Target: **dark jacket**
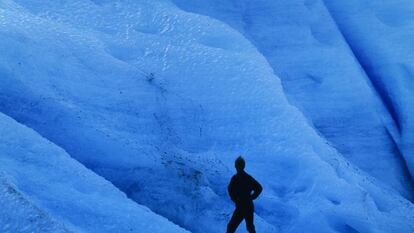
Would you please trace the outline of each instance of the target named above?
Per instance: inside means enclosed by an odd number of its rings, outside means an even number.
[[[257,198],[260,194],[262,191],[262,187],[253,177],[246,173],[247,172],[241,171],[243,172],[239,172],[233,176],[228,187],[228,192],[232,201],[236,203],[236,205],[241,204],[251,204],[253,200]]]

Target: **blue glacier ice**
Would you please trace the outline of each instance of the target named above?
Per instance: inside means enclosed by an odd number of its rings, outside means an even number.
[[[1,205],[0,214],[0,231],[5,233],[20,232],[54,232],[100,232],[187,232],[162,217],[151,212],[148,208],[141,206],[127,198],[125,194],[120,191],[109,182],[90,171],[73,159],[63,150],[39,135],[35,132],[0,113],[0,131],[2,135],[0,142],[0,166],[1,170],[0,179],[0,201]]]
[[[138,1],[82,0],[2,0],[0,5],[0,131],[5,137],[0,138],[0,203],[8,204],[0,215],[0,223],[7,223],[9,233],[25,228],[29,232],[154,232],[179,232],[210,233],[223,232],[233,208],[226,192],[226,186],[233,172],[233,160],[241,153],[247,160],[247,171],[255,176],[264,186],[264,193],[256,203],[256,222],[258,232],[403,232],[414,232],[410,156],[412,111],[409,107],[413,96],[408,86],[413,84],[407,78],[404,91],[397,88],[390,90],[392,101],[386,101],[359,57],[345,32],[361,26],[361,32],[367,28],[345,18],[352,13],[355,1],[345,5],[332,1],[266,1],[142,0]],[[385,41],[369,38],[369,33],[355,33],[357,41],[389,46],[395,42],[391,36]],[[397,107],[404,121],[397,121],[389,106]],[[410,73],[408,68],[405,73],[386,71],[406,78]],[[384,88],[395,87],[379,77]],[[42,216],[33,225],[28,224],[34,216]],[[370,64],[380,47],[365,61]],[[413,66],[408,51],[406,67]],[[406,39],[405,34],[397,29],[396,35]],[[6,213],[13,208],[20,208],[18,213]],[[384,60],[395,58],[384,53]]]
[[[285,1],[276,1],[260,0],[256,1],[184,0],[173,0],[184,10],[203,14],[221,20],[236,29],[252,42],[265,57],[275,72],[280,78],[289,101],[300,109],[314,127],[343,155],[351,162],[374,177],[391,186],[408,198],[413,196],[412,180],[407,169],[410,165],[410,157],[403,154],[398,132],[399,121],[393,119],[394,111],[388,111],[389,106],[398,106],[398,104],[383,104],[384,96],[378,94],[375,82],[379,80],[366,71],[357,54],[381,37],[380,32],[373,38],[362,38],[354,39],[368,44],[361,48],[353,48],[347,38],[344,24],[355,21],[355,25],[348,26],[350,36],[354,36],[356,27],[368,27],[360,30],[360,36],[372,35],[369,28],[373,24],[368,20],[372,8],[364,8],[371,3],[362,4],[357,1],[353,4],[365,9],[366,13],[352,8],[345,11],[347,5],[351,5],[350,1],[331,1],[335,8],[347,18],[336,17],[322,0],[306,1],[299,0]],[[409,106],[411,96],[408,89],[396,91],[406,103],[402,106]],[[383,47],[393,48],[392,44],[401,41],[390,38],[388,42],[378,44],[376,50],[381,52]],[[412,6],[406,2],[397,3],[391,2],[377,4],[384,9],[388,5]],[[412,146],[414,140],[406,140],[406,147]],[[414,35],[408,30],[401,30],[397,32]],[[378,57],[374,56],[365,62],[376,61]],[[394,86],[384,81],[384,85],[390,88]],[[412,41],[401,35],[402,41]],[[409,110],[404,110],[402,114],[411,114]],[[395,7],[388,11],[400,12]],[[358,17],[354,17],[355,12],[361,12]],[[405,135],[413,131],[407,129]],[[394,60],[395,56],[386,56]],[[380,160],[374,164],[371,160]],[[400,73],[391,71],[396,75]],[[396,81],[402,78],[396,77]],[[404,119],[412,119],[412,116]]]
[[[327,5],[331,10],[333,18],[338,22],[338,26],[341,30],[347,42],[361,65],[364,69],[384,104],[390,113],[396,125],[396,129],[390,132],[403,157],[410,172],[412,177],[414,177],[414,162],[412,154],[414,147],[414,83],[412,79],[414,66],[414,45],[412,42],[414,39],[414,4],[410,1],[405,0],[377,2],[363,1],[349,1],[345,3],[327,0]]]
[[[73,159],[63,150],[26,127],[1,114],[0,129],[2,136],[0,140],[1,196],[0,201],[2,205],[0,212],[0,232],[7,232],[155,232],[187,232],[162,217],[151,212],[148,208],[141,206],[127,198],[125,194],[121,192],[108,181],[98,176]]]

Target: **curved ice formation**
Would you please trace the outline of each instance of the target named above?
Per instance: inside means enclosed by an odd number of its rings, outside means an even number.
[[[322,138],[298,109],[289,104],[280,82],[266,59],[243,35],[221,22],[208,17],[182,11],[169,1],[154,0],[142,1],[39,1],[9,1],[0,2],[0,33],[2,57],[0,61],[0,111],[35,130],[44,137],[62,148],[88,168],[110,181],[134,200],[192,232],[203,233],[223,231],[232,207],[226,193],[226,185],[232,171],[232,161],[238,153],[244,154],[248,162],[247,170],[253,174],[264,184],[265,192],[257,204],[257,227],[259,232],[345,232],[349,231],[370,232],[412,232],[413,205],[397,192],[355,167]]]

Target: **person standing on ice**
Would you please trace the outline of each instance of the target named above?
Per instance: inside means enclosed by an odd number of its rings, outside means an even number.
[[[247,229],[249,233],[255,233],[254,218],[254,206],[253,201],[259,196],[262,191],[262,186],[251,176],[244,171],[245,165],[245,161],[240,155],[235,161],[235,166],[237,173],[232,177],[230,182],[228,186],[228,192],[232,201],[234,202],[236,207],[234,212],[227,226],[227,233],[234,233],[241,222],[245,220]]]

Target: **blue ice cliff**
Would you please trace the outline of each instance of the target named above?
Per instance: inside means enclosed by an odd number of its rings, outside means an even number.
[[[284,1],[262,0],[49,0],[0,0],[0,233],[28,232],[115,233],[178,232],[211,233],[224,232],[233,207],[226,190],[228,182],[234,171],[233,162],[239,153],[245,156],[248,170],[263,184],[264,192],[256,203],[257,232],[268,233],[288,232],[293,233],[414,233],[414,156],[414,4],[409,0],[370,1],[366,0],[296,0]]]

